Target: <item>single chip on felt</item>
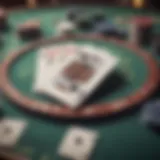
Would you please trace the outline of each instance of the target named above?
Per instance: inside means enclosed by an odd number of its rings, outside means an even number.
[[[142,109],[141,117],[141,121],[145,124],[151,126],[160,126],[160,100],[154,100],[145,104],[144,105]]]
[[[40,22],[35,20],[30,20],[28,21],[27,21],[19,26],[18,31],[19,36],[23,39],[35,39],[40,37],[41,35]]]
[[[7,19],[8,15],[4,8],[1,8],[0,6],[0,30],[6,30],[8,28],[8,24]]]

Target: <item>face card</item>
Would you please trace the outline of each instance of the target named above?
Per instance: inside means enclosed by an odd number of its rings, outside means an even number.
[[[24,121],[17,120],[13,119],[3,119],[0,124],[0,146],[9,147],[11,147],[15,145],[21,136],[23,132],[26,127],[27,123]]]
[[[78,52],[72,56],[70,56],[64,61],[62,65],[57,68],[57,71],[55,75],[50,78],[50,82],[47,84],[46,93],[47,94],[56,98],[66,105],[72,109],[76,109],[78,107],[92,94],[105,78],[108,75],[113,71],[118,63],[118,59],[106,51],[92,47],[89,48],[88,46],[84,47]]]
[[[99,136],[97,132],[95,131],[90,130],[82,128],[76,127],[72,127],[66,134],[60,146],[58,151],[59,155],[65,158],[77,160],[88,160],[90,157],[97,142],[97,140]]]

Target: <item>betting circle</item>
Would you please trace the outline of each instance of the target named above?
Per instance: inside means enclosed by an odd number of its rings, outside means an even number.
[[[5,95],[16,104],[24,109],[34,112],[40,113],[47,116],[52,117],[72,119],[72,118],[76,119],[93,118],[101,117],[105,116],[122,111],[135,105],[141,102],[147,98],[157,89],[159,80],[159,70],[157,65],[155,61],[147,52],[143,50],[138,47],[121,40],[109,38],[105,38],[101,36],[95,35],[69,35],[65,36],[47,39],[42,39],[32,43],[15,52],[10,54],[4,61],[1,65],[1,88]],[[75,40],[73,39],[84,40],[98,40],[106,42],[111,42],[117,45],[127,48],[131,50],[136,54],[141,57],[146,64],[148,68],[148,78],[141,88],[135,93],[130,95],[127,97],[113,101],[109,103],[103,103],[83,106],[79,109],[75,110],[70,109],[65,106],[59,106],[56,104],[48,102],[42,102],[37,100],[31,99],[21,94],[12,84],[8,76],[10,68],[17,59],[21,56],[25,54],[29,51],[37,47],[47,44],[52,44],[55,42],[59,42],[62,40]]]

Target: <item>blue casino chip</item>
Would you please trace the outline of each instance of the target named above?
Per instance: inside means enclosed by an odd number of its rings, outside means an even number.
[[[160,100],[155,100],[150,102],[149,102],[145,104],[144,105],[142,109],[141,116],[141,120],[144,124],[154,126],[160,126]]]
[[[110,21],[106,21],[104,22],[100,22],[102,23],[95,24],[94,29],[94,33],[98,33],[103,35],[106,36],[118,36],[119,34],[119,32],[115,25],[109,22]]]

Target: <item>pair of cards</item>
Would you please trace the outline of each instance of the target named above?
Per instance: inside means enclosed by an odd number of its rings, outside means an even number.
[[[0,122],[0,146],[3,147],[13,147],[17,142],[22,135],[23,132],[27,125],[28,124],[24,121],[19,120],[15,119],[2,119]]]
[[[103,49],[97,48],[90,45],[85,45],[81,46],[74,44],[68,44],[61,46],[55,46],[50,49],[46,48],[41,51],[38,56],[37,63],[36,76],[36,80],[34,86],[34,91],[45,94],[51,97],[53,97],[65,104],[72,109],[76,109],[88,99],[98,87],[102,82],[115,68],[118,63],[118,59],[110,54],[109,52]]]
[[[86,160],[90,159],[90,157],[96,145],[97,141],[99,137],[99,135],[97,131],[90,130],[85,128],[77,127],[73,127],[71,128],[70,128],[64,137],[61,144],[60,145],[58,152],[59,155],[63,157],[68,159],[79,160]]]

